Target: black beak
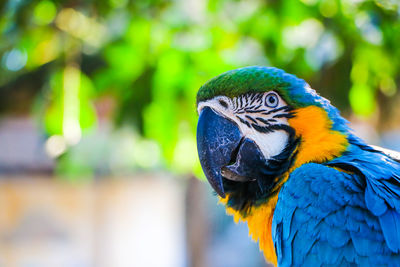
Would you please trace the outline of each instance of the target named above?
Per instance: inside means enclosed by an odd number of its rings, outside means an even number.
[[[268,193],[277,183],[275,178],[287,171],[291,165],[296,154],[294,151],[297,146],[298,139],[293,139],[293,132],[288,130],[290,141],[281,153],[267,160],[264,156],[259,146],[253,140],[249,139],[242,135],[237,124],[225,117],[219,114],[209,107],[204,107],[200,114],[197,129],[197,145],[200,162],[203,170],[209,182],[213,188],[221,197],[225,198],[225,189],[232,193],[232,181],[236,185],[242,186],[236,183],[257,183],[261,194]],[[223,179],[227,179],[224,187]]]
[[[237,124],[217,113],[209,107],[204,107],[200,114],[197,129],[197,145],[200,162],[203,170],[209,182],[213,188],[220,196],[224,198],[225,194],[222,179],[221,169],[229,164],[235,152],[241,141],[242,136],[238,127]]]

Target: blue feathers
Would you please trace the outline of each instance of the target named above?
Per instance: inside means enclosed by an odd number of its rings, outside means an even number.
[[[273,238],[278,254],[278,266],[400,266],[400,164],[384,154],[365,145],[358,139],[351,136],[349,149],[342,156],[324,164],[309,163],[303,165],[292,172],[288,180],[281,189],[273,220],[272,228]]]
[[[400,253],[400,164],[384,154],[369,147],[364,144],[358,139],[350,137],[351,144],[347,152],[343,156],[329,162],[328,165],[333,166],[350,166],[352,170],[355,170],[364,185],[365,189],[364,197],[366,207],[374,216],[378,217],[380,226],[387,245],[393,252]],[[372,221],[367,221],[375,230],[377,225],[371,225]]]
[[[290,109],[288,120],[267,131],[258,125],[252,127],[262,135],[256,139],[260,142],[276,142],[275,138],[270,139],[266,134],[274,130],[285,130],[289,136],[286,149],[270,160],[256,151],[261,144],[253,140],[246,144],[252,144],[254,149],[246,149],[250,152],[245,155],[237,143],[235,151],[229,150],[224,164],[235,160],[238,155],[243,156],[234,170],[244,174],[237,176],[252,178],[233,181],[227,177],[218,176],[218,186],[220,193],[224,190],[229,195],[228,206],[236,211],[245,219],[252,212],[258,212],[253,207],[267,203],[279,192],[278,199],[274,212],[271,231],[279,266],[400,266],[400,158],[396,159],[375,148],[369,146],[351,133],[346,121],[327,99],[320,96],[303,80],[276,68],[255,66],[229,71],[211,80],[200,88],[196,102],[204,102],[216,96],[224,96],[232,98],[244,95],[264,93],[272,90],[282,98]],[[311,149],[301,161],[297,162],[302,149]],[[220,174],[221,165],[212,173]],[[284,184],[283,182],[288,171],[292,171]],[[324,130],[330,134],[319,136]],[[211,140],[204,139],[204,144],[208,144]],[[209,179],[216,189],[214,179]],[[267,166],[260,171],[258,166]],[[312,120],[320,115],[324,118]],[[317,157],[312,156],[318,153],[322,154]],[[247,125],[243,120],[239,120],[242,124]],[[252,118],[248,112],[246,118]]]
[[[379,221],[382,228],[385,239],[387,242],[388,247],[393,251],[399,254],[400,250],[400,215],[397,211],[391,210],[387,210],[383,215],[379,217]]]

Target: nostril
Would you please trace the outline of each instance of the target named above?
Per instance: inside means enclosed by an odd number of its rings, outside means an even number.
[[[228,103],[227,102],[223,100],[219,100],[219,104],[225,108],[227,108],[228,107]]]

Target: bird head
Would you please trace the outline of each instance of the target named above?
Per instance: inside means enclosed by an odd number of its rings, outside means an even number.
[[[210,80],[199,89],[197,96],[197,108],[199,116],[197,131],[197,139],[198,153],[202,168],[210,184],[221,198],[228,198],[228,205],[237,210],[243,210],[269,199],[278,193],[290,170],[306,162],[323,162],[338,156],[345,150],[348,143],[346,122],[339,114],[338,110],[331,105],[329,101],[320,96],[303,80],[276,68],[255,66],[228,71]]]

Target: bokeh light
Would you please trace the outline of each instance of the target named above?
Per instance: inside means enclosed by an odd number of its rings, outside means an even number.
[[[41,25],[45,25],[51,23],[55,17],[57,10],[55,5],[52,1],[48,1],[44,0],[45,1],[41,1],[35,6],[33,14],[33,20],[36,24]]]

